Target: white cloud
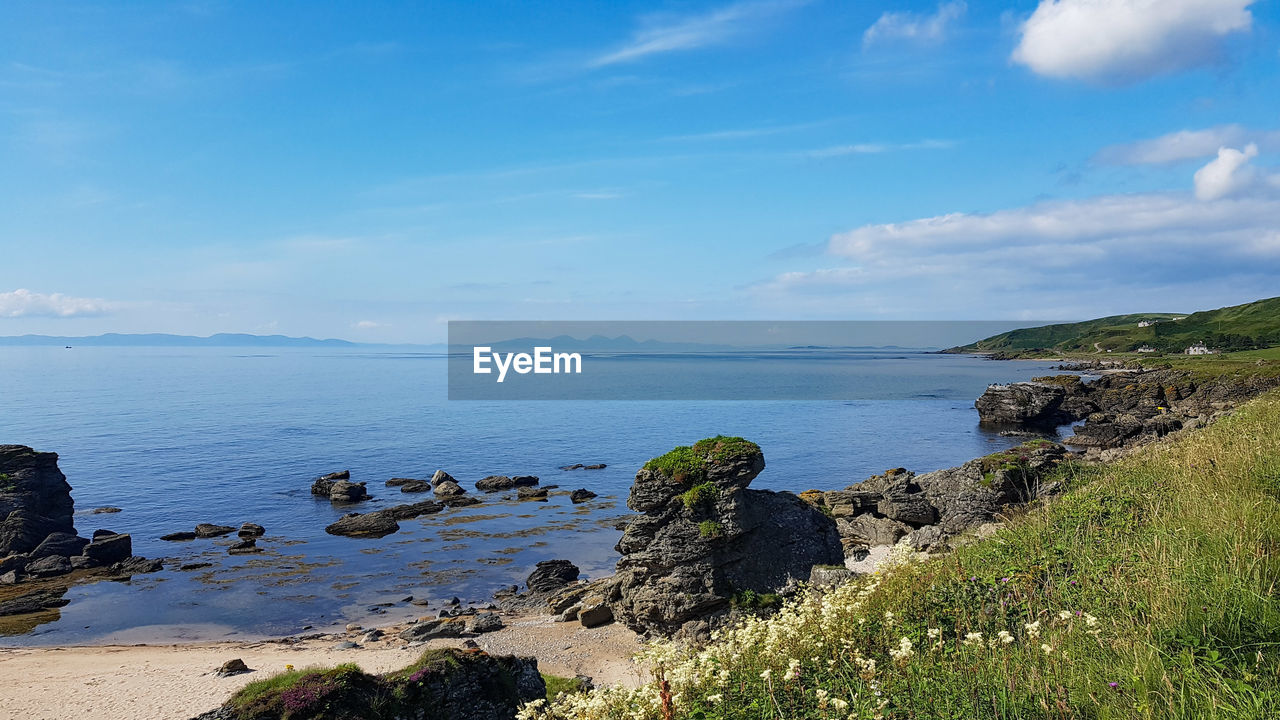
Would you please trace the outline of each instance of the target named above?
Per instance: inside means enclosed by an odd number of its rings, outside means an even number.
[[[377,329],[387,327],[386,324],[370,320],[362,320],[352,324],[352,328],[364,330],[367,329]]]
[[[66,318],[105,315],[114,309],[114,304],[101,299],[78,298],[56,293],[47,294],[34,292],[24,289],[19,289],[9,292],[0,292],[0,318],[43,317]]]
[[[884,12],[863,34],[862,41],[864,48],[880,42],[895,40],[903,40],[919,42],[937,42],[945,38],[950,26],[965,14],[968,6],[961,0],[939,4],[937,11],[930,15],[907,12]]]
[[[1251,29],[1252,16],[1248,8],[1255,0],[1043,0],[1021,28],[1021,39],[1011,58],[1044,76],[1118,82],[1130,82],[1211,62],[1219,56],[1221,40],[1227,35]]]
[[[1150,139],[1110,146],[1099,151],[1094,158],[1095,162],[1111,165],[1133,165],[1166,164],[1215,156],[1221,147],[1236,147],[1253,142],[1263,151],[1280,150],[1280,130],[1265,131],[1251,130],[1237,124],[1230,124],[1197,130],[1181,130]]]
[[[803,154],[809,157],[818,158],[824,158],[866,154],[876,154],[907,150],[938,149],[948,149],[955,146],[954,141],[945,140],[927,139],[921,141],[906,143],[860,143],[823,148],[809,151]]]
[[[1246,188],[1254,182],[1256,175],[1248,165],[1249,161],[1258,155],[1257,145],[1249,144],[1243,151],[1225,147],[1219,149],[1216,158],[1198,170],[1194,176],[1195,196],[1201,200],[1216,200],[1236,193]]]
[[[636,61],[651,55],[695,49],[724,43],[754,28],[755,24],[805,3],[796,0],[768,0],[752,2],[740,2],[700,15],[676,17],[667,14],[650,16],[642,19],[642,26],[627,43],[590,61],[588,67],[601,67]]]

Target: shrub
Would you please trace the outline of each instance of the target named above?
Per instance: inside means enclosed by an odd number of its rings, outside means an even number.
[[[702,538],[720,538],[724,533],[724,528],[721,523],[710,520],[699,523],[699,533]]]
[[[705,482],[694,486],[680,495],[685,507],[691,510],[711,504],[715,499],[719,492],[717,487],[713,483]]]

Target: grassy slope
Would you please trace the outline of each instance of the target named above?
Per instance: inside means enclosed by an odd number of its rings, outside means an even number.
[[[653,648],[649,658],[672,685],[676,718],[1280,718],[1280,501],[1280,394],[1271,392],[1214,425],[1107,466],[1072,466],[1062,470],[1072,489],[1057,501],[1010,522],[995,538],[788,606],[774,618],[750,622],[697,654],[673,645]],[[525,717],[661,718],[657,689],[651,685],[634,692],[612,691],[565,697],[553,711],[530,710]]]
[[[1197,341],[1212,342],[1217,336],[1232,335],[1258,339],[1266,343],[1280,343],[1280,298],[1272,298],[1237,306],[1194,313],[1175,322],[1170,320],[1175,315],[1152,313],[1115,316],[1078,323],[1052,325],[1011,331],[982,340],[956,350],[986,352],[1013,352],[1040,349],[1064,352],[1094,352],[1096,347],[1117,352],[1131,351],[1144,344],[1174,353]],[[1150,319],[1166,320],[1151,327],[1139,328],[1137,322]]]

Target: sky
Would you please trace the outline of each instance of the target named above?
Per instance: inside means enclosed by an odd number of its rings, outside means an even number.
[[[1126,312],[1188,312],[1280,295],[1280,10],[1275,2],[1236,0],[1050,0],[1015,3],[750,0],[739,2],[130,3],[14,2],[0,4],[0,335],[135,332],[288,334],[379,342],[441,342],[447,320],[892,319],[1079,319]]]

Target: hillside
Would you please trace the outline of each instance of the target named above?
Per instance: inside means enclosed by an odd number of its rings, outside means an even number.
[[[923,561],[900,557],[900,565],[827,592],[806,594],[776,613],[722,633],[702,650],[665,642],[650,646],[642,656],[655,681],[635,690],[611,689],[568,695],[521,713],[524,720],[871,718],[905,720],[979,718],[1227,718],[1280,718],[1280,501],[1280,395],[1272,392],[1209,427],[1145,449],[1111,465],[1067,465],[1060,473],[1068,492],[1039,510],[1012,519],[990,539]]]
[[[1142,313],[1107,317],[1083,322],[1051,325],[1016,330],[996,335],[966,346],[952,348],[951,352],[984,352],[1023,353],[1031,351],[1045,351],[1058,353],[1133,352],[1146,345],[1161,353],[1179,353],[1198,341],[1225,352],[1252,350],[1280,344],[1280,296],[1236,306],[1183,315],[1167,313]],[[1146,327],[1138,327],[1141,322],[1152,322]]]

